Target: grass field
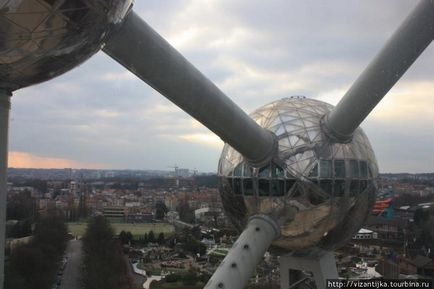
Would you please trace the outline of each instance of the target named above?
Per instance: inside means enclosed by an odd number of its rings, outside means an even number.
[[[131,232],[133,236],[138,235],[143,235],[147,233],[152,230],[156,234],[163,233],[167,235],[174,233],[174,229],[173,225],[165,223],[152,223],[140,224],[118,223],[114,223],[110,224],[114,227],[116,235],[122,231]],[[85,231],[87,227],[87,223],[68,223],[68,230],[75,236],[83,236]]]

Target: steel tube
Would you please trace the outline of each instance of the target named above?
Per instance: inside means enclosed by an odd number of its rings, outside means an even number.
[[[431,0],[422,0],[405,20],[379,53],[358,78],[334,109],[323,119],[322,126],[325,133],[335,142],[346,142],[351,140],[352,135],[355,130],[379,102],[387,93],[432,41],[434,37],[434,6]]]
[[[273,219],[266,215],[256,215],[251,218],[246,228],[241,234],[217,269],[204,288],[207,289],[242,289],[246,286],[258,263],[261,261],[264,254],[274,239],[280,235],[280,230],[278,225]]]
[[[10,100],[11,94],[7,91],[0,89],[0,289],[4,289],[4,273],[5,251],[6,225],[6,214],[7,188],[7,178],[8,156],[8,136],[10,104]]]
[[[254,121],[218,88],[190,63],[175,49],[133,11],[131,11],[121,28],[110,36],[108,41],[102,50],[174,103],[203,124],[239,152],[255,166],[260,166],[268,162],[273,156],[277,150],[277,143],[273,133],[261,127]]]

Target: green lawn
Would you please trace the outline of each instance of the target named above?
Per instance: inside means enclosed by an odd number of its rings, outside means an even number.
[[[153,230],[156,236],[161,232],[167,235],[174,233],[174,229],[173,225],[164,223],[129,224],[127,223],[111,223],[115,230],[115,233],[118,234],[122,231],[131,232],[133,236],[136,235],[143,235],[147,233],[152,230]],[[68,230],[74,235],[83,236],[85,231],[87,227],[87,223],[68,223]]]

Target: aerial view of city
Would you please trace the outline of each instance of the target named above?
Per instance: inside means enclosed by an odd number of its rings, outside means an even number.
[[[434,0],[371,0],[299,1],[153,0],[0,0],[0,289],[273,289],[434,288],[434,44]]]
[[[187,169],[177,168],[172,171],[122,171],[59,169],[10,169],[8,187],[7,258],[6,288],[46,288],[54,282],[61,288],[80,288],[79,281],[85,282],[84,288],[202,288],[230,249],[239,234],[225,214],[218,190],[218,177],[214,174],[203,174]],[[434,173],[428,174],[381,174],[379,178],[379,191],[374,205],[363,227],[342,247],[336,251],[337,270],[341,278],[376,279],[380,278],[401,279],[434,278]],[[279,288],[279,257],[281,253],[278,248],[270,248],[250,279],[248,288]],[[49,255],[61,256],[60,262],[53,262]]]

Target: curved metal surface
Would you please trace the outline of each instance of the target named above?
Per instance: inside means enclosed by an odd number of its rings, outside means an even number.
[[[95,53],[100,50],[107,34],[111,29],[122,21],[132,4],[132,0],[100,0],[96,1],[88,0],[11,0],[0,2],[0,87],[11,91],[53,78],[73,68],[87,59]]]
[[[249,217],[258,214],[268,214],[278,221],[281,228],[281,236],[272,243],[284,249],[302,252],[317,248],[331,250],[339,246],[351,237],[362,225],[373,203],[375,197],[378,168],[374,153],[366,136],[360,128],[356,130],[352,142],[344,144],[332,144],[320,130],[320,119],[334,107],[318,100],[294,97],[275,101],[256,110],[250,115],[260,125],[276,134],[279,145],[278,159],[262,168],[253,168],[248,165],[242,155],[226,144],[220,158],[218,171],[221,178],[220,191],[226,213],[239,230],[243,229]]]

